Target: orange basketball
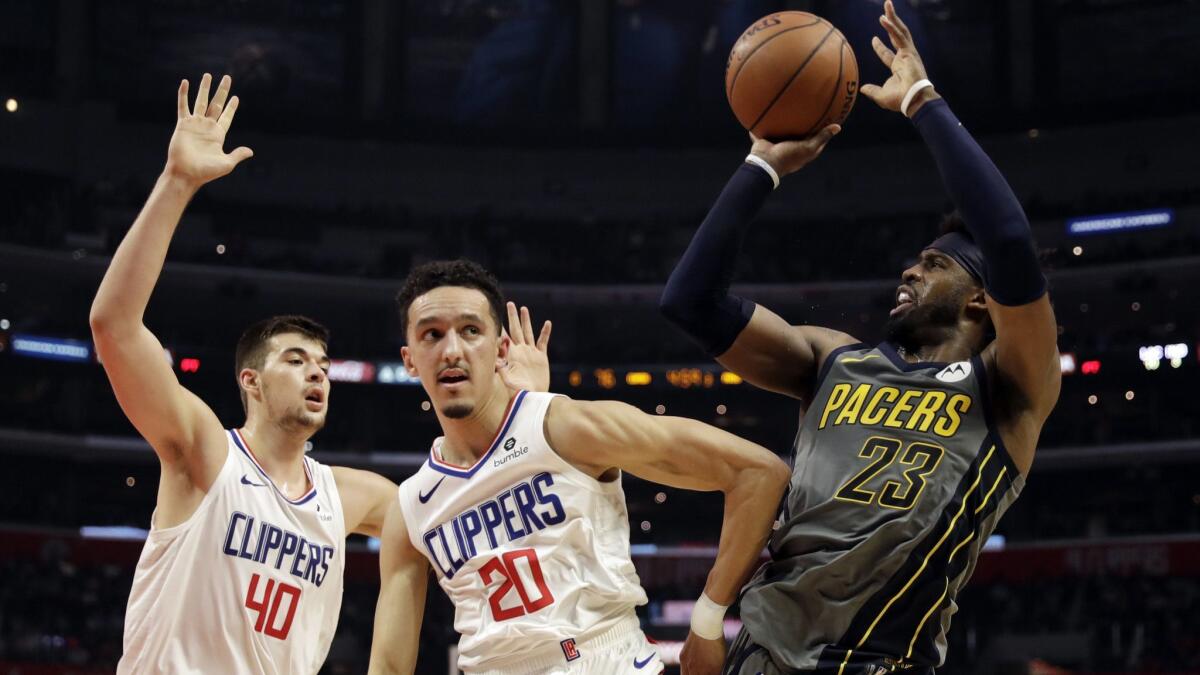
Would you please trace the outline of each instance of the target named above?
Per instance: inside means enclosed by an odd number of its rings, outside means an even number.
[[[752,24],[735,43],[728,59],[725,76],[726,95],[733,112],[743,127],[760,137],[774,140],[805,137],[832,123],[841,123],[852,109],[858,90],[858,66],[853,52],[842,33],[826,20],[807,12],[785,11],[771,14]]]

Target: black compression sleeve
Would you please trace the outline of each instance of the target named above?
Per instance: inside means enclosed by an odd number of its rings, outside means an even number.
[[[961,213],[969,231],[981,250],[987,265],[986,291],[999,304],[1013,306],[1027,304],[1041,297],[1046,292],[1046,280],[1041,270],[1028,220],[1019,202],[999,170],[957,119],[944,100],[936,99],[923,105],[912,120],[935,158],[946,189]]]
[[[727,351],[748,323],[756,304],[730,294],[729,290],[747,226],[760,209],[773,188],[773,181],[762,168],[744,163],[736,171],[714,204],[669,278],[660,302],[660,309],[667,318],[683,330],[709,354],[715,357]]]

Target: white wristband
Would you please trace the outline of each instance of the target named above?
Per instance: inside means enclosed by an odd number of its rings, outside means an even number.
[[[724,617],[728,606],[719,605],[710,599],[706,594],[702,594],[696,602],[690,619],[690,630],[698,636],[704,639],[713,640],[724,638]]]
[[[746,157],[745,162],[753,164],[763,169],[769,175],[773,182],[774,187],[777,188],[780,184],[780,177],[774,168],[764,159],[752,153]]]
[[[921,79],[914,83],[909,89],[903,99],[900,108],[901,113],[907,117],[908,115],[908,108],[917,93],[927,87],[932,87],[933,85],[929,79]]]

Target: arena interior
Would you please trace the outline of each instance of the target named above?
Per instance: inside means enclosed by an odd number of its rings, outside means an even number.
[[[91,343],[87,314],[99,281],[159,173],[173,124],[172,98],[181,78],[230,73],[242,104],[229,146],[253,146],[256,155],[231,175],[204,188],[186,211],[146,316],[181,381],[234,427],[243,415],[233,375],[233,346],[245,325],[272,314],[307,314],[330,326],[334,406],[311,451],[321,461],[372,469],[399,482],[423,462],[439,427],[420,386],[403,369],[393,295],[411,266],[432,259],[470,257],[496,273],[509,297],[552,323],[552,390],[578,398],[615,398],[650,412],[702,419],[787,455],[799,420],[796,401],[753,388],[725,371],[660,315],[663,283],[749,143],[724,99],[723,72],[731,44],[756,17],[781,9],[809,10],[833,21],[855,48],[864,83],[887,76],[870,51],[880,4],[867,0],[319,0],[194,1],[9,0],[0,5],[0,386],[0,673],[111,673],[121,653],[125,603],[156,495],[158,463],[117,405]],[[1192,0],[909,0],[901,3],[936,85],[1007,177],[1028,215],[1043,258],[1058,321],[1064,383],[1023,494],[999,525],[958,603],[942,673],[1200,673],[1200,398],[1192,388],[1200,375],[1200,114],[1200,4]],[[898,278],[950,207],[935,167],[910,125],[860,96],[841,133],[815,163],[783,181],[746,240],[734,289],[798,323],[820,324],[879,341]],[[667,489],[626,477],[633,558],[651,601],[639,610],[645,632],[676,657],[715,548],[722,508],[718,495]],[[350,540],[343,611],[324,673],[366,673],[378,580],[377,543],[355,535]],[[449,601],[430,588],[417,673],[448,674],[456,640]]]

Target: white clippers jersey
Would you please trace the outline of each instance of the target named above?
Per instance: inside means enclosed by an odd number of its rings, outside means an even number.
[[[124,649],[117,673],[316,673],[325,659],[336,628],[342,598],[345,531],[341,502],[331,469],[307,457],[303,459],[312,489],[298,500],[288,500],[272,483],[237,430],[228,431],[228,456],[217,478],[193,515],[183,524],[164,529],[152,528],[138,563],[125,616]]]
[[[569,653],[575,645],[625,622],[637,627],[634,607],[648,602],[630,557],[628,517],[620,479],[603,484],[570,465],[551,448],[544,436],[543,419],[554,394],[521,392],[515,397],[489,450],[470,468],[453,466],[440,460],[440,438],[435,442],[428,461],[399,487],[399,499],[412,544],[428,558],[456,610],[454,627],[460,634],[458,666],[465,671],[502,669],[521,662]]]

